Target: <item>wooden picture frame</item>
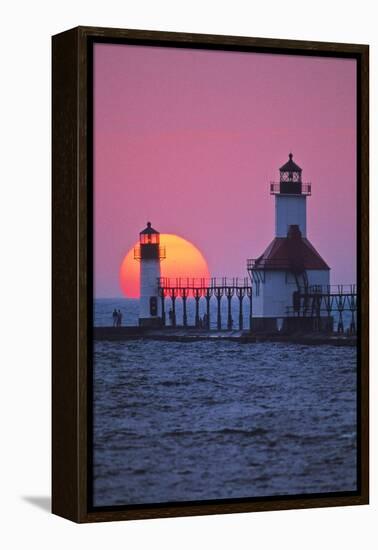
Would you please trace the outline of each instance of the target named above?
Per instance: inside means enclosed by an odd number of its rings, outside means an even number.
[[[52,329],[52,513],[77,522],[90,522],[275,510],[368,504],[369,500],[369,318],[369,236],[369,189],[369,48],[364,45],[177,33],[86,27],[78,27],[57,35],[52,38],[52,85],[53,145],[52,248],[53,254]],[[358,491],[329,495],[317,494],[254,498],[225,501],[185,502],[177,504],[138,505],[133,507],[112,506],[94,509],[90,502],[91,443],[91,392],[92,292],[93,198],[91,189],[93,174],[92,128],[93,88],[92,78],[93,44],[100,42],[266,53],[355,58],[357,62],[357,101],[358,271],[359,306],[358,315],[358,406],[357,416],[358,436]]]

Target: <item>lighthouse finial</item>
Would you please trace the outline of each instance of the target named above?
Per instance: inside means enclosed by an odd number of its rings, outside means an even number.
[[[290,152],[289,155],[289,159],[292,160],[293,156],[292,152]]]
[[[150,228],[151,227],[151,223],[149,220],[147,223],[147,227]]]

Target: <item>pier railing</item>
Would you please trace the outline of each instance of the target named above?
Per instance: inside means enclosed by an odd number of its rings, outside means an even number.
[[[302,285],[301,290],[302,295],[307,291],[308,294],[338,295],[357,295],[357,284],[334,284],[332,285],[309,285],[306,290]]]
[[[237,277],[229,278],[225,277],[197,278],[184,277],[170,278],[162,277],[158,279],[158,291],[161,301],[161,307],[163,324],[167,324],[166,319],[166,306],[165,302],[166,298],[170,298],[170,308],[168,318],[168,324],[176,328],[178,322],[176,312],[176,301],[178,298],[182,300],[182,326],[188,326],[187,302],[188,298],[194,298],[195,304],[195,319],[194,326],[197,328],[204,328],[209,330],[211,326],[211,309],[210,305],[211,299],[215,299],[217,307],[216,324],[217,331],[222,329],[222,298],[226,299],[227,303],[227,329],[231,331],[234,327],[234,322],[232,314],[232,300],[237,298],[239,305],[238,326],[239,330],[243,330],[244,326],[243,303],[244,298],[247,298],[249,302],[249,329],[252,325],[252,288],[247,277]],[[204,299],[206,306],[206,311],[202,319],[200,316],[200,301]]]
[[[248,277],[235,277],[231,278],[227,277],[198,278],[184,277],[171,278],[163,277],[158,278],[158,284],[159,288],[184,288],[191,289],[203,288],[232,287],[236,288],[249,287],[250,285]]]
[[[247,270],[250,271],[257,269],[280,269],[287,270],[288,267],[288,263],[286,259],[274,258],[270,259],[256,258],[251,259],[247,259]]]
[[[227,311],[227,329],[231,330],[235,327],[232,304],[234,299],[238,301],[238,329],[252,328],[252,310],[253,288],[248,277],[222,277],[200,278],[182,277],[172,278],[162,277],[158,279],[158,292],[161,302],[161,312],[163,324],[175,327],[179,325],[188,327],[188,298],[194,299],[195,314],[194,319],[194,327],[207,329],[214,328],[221,330],[223,326],[221,313]],[[293,292],[292,305],[286,308],[286,317],[309,318],[319,319],[328,317],[331,325],[336,320],[336,331],[343,334],[346,329],[350,334],[356,334],[358,295],[356,284],[339,284],[337,285],[310,285],[306,287],[301,287]],[[182,320],[177,318],[176,299],[181,300],[182,308]],[[247,325],[244,319],[245,313],[242,305],[245,298],[249,306]],[[214,300],[216,304],[216,322],[211,323],[212,308],[210,306]],[[205,315],[200,317],[200,302],[205,302]],[[166,317],[166,300],[169,300],[169,306],[168,323]],[[222,309],[222,304],[226,300],[226,310]]]
[[[287,317],[308,317],[319,318],[325,316],[330,318],[335,316],[337,320],[337,333],[344,333],[346,324],[349,320],[349,327],[346,329],[352,334],[356,334],[356,322],[358,302],[357,284],[342,284],[340,285],[311,285],[293,293],[293,305],[287,308],[286,313]]]

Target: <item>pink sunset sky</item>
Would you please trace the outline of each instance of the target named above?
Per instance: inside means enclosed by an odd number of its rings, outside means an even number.
[[[96,44],[94,52],[94,268],[95,297],[115,297],[121,295],[119,272],[122,261],[148,220],[162,233],[174,233],[190,241],[198,247],[206,258],[212,276],[246,276],[246,259],[258,257],[274,237],[274,199],[269,193],[269,181],[279,181],[278,168],[286,162],[290,151],[303,170],[303,181],[312,181],[312,194],[307,203],[308,237],[331,268],[331,283],[351,283],[356,281],[356,61],[345,59],[119,45]]]

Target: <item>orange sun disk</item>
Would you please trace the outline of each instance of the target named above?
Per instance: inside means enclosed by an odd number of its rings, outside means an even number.
[[[208,266],[204,257],[198,248],[186,239],[173,234],[160,234],[160,245],[166,248],[166,258],[161,261],[161,276],[174,278],[181,277],[210,278]],[[123,294],[129,298],[139,298],[140,294],[140,284],[139,280],[140,268],[140,262],[134,259],[134,246],[127,253],[122,262],[120,270],[120,284]],[[136,242],[135,246],[139,245]]]

